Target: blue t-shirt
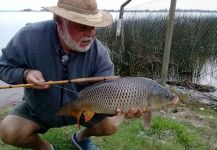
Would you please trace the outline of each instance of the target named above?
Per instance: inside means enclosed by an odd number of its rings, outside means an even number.
[[[61,46],[58,38],[57,31],[56,23],[53,21],[45,21],[41,22],[28,24],[19,31],[9,42],[6,47],[2,51],[2,55],[0,58],[0,79],[8,83],[13,84],[18,84],[23,83],[23,70],[28,69],[38,70],[42,72],[43,76],[46,81],[54,81],[63,79],[63,74],[64,66],[62,62]],[[86,77],[101,76],[109,76],[113,74],[113,69],[114,67],[109,55],[108,51],[99,40],[95,39],[90,49],[86,52],[73,52],[68,55],[68,61],[67,68],[68,70],[67,79],[73,79]],[[58,86],[52,86],[46,90],[39,90],[28,88],[24,89],[24,97],[27,103],[32,111],[38,113],[38,115],[47,109],[52,110],[50,113],[57,111],[61,106],[77,98],[77,93],[81,90],[88,86],[88,84],[76,84],[70,83],[61,88]]]

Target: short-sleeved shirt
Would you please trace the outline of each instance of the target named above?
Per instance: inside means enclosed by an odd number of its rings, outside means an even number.
[[[110,59],[109,52],[98,39],[95,39],[89,50],[86,52],[74,52],[67,55],[68,59],[68,63],[65,66],[62,62],[62,56],[63,58],[62,49],[58,37],[56,23],[53,21],[45,21],[41,22],[28,24],[24,27],[12,38],[4,49],[2,49],[2,55],[0,58],[0,79],[11,84],[18,84],[23,83],[23,73],[25,69],[40,70],[46,81],[54,81],[66,79],[70,80],[78,78],[98,76],[108,76],[112,75],[114,66]],[[52,86],[46,90],[39,90],[28,88],[24,89],[24,100],[33,115],[40,119],[40,121],[50,124],[54,122],[62,121],[62,118],[54,115],[60,107],[71,101],[76,100],[78,92],[90,85],[88,84],[75,84],[71,83],[63,86]],[[67,69],[67,76],[64,72],[64,68]]]

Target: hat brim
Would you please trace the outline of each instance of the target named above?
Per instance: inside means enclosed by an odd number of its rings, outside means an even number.
[[[42,7],[45,9],[51,12],[68,20],[78,23],[91,26],[98,27],[104,27],[110,25],[112,23],[113,19],[112,15],[104,11],[102,11],[98,10],[98,13],[94,15],[82,14],[71,11],[68,10],[57,6],[54,6],[50,7]]]

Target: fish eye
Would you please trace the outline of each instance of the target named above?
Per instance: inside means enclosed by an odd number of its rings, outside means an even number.
[[[167,94],[166,93],[165,98],[169,98],[169,95]]]

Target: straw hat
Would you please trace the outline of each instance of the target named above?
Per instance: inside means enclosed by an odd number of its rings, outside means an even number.
[[[57,6],[46,7],[42,7],[45,9],[57,15],[67,19],[68,20],[82,24],[97,27],[102,27],[110,25],[112,22],[112,16],[108,13],[104,11],[101,11],[97,9],[97,5],[96,0],[58,0]]]

